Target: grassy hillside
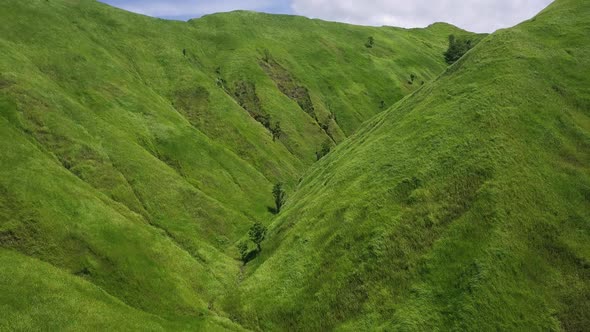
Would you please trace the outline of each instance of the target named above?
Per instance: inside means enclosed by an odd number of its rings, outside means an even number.
[[[557,0],[538,16],[514,28],[496,32],[486,38],[445,73],[370,122],[310,170],[273,225],[261,257],[249,265],[240,293],[231,304],[245,326],[263,330],[285,330],[488,331],[584,331],[590,326],[590,81],[590,2],[579,0]]]
[[[242,331],[240,327],[227,321],[214,317],[205,317],[185,323],[181,320],[169,321],[154,315],[150,315],[132,308],[85,280],[71,275],[50,265],[13,252],[0,249],[0,262],[4,270],[0,277],[0,290],[3,295],[3,301],[0,306],[2,313],[0,321],[0,331],[80,331],[84,330],[97,331],[109,330],[130,331],[159,331],[199,329],[208,331],[219,330],[229,330]]]
[[[359,27],[289,16],[239,12],[212,15],[187,22],[172,22],[132,14],[89,0],[4,0],[0,5],[0,293],[0,330],[352,330],[422,331],[429,330],[530,330],[583,331],[590,325],[590,82],[590,3],[580,0],[557,0],[538,16],[514,28],[479,37],[440,22],[425,29]],[[271,226],[260,256],[242,267],[235,247],[255,220]],[[450,68],[443,56],[450,33],[480,42]],[[273,183],[285,182],[289,197],[283,212],[271,214]],[[316,154],[324,145],[334,150],[318,162]]]
[[[316,153],[325,143],[332,147],[350,135],[364,122],[436,77],[446,66],[442,56],[449,34],[469,34],[446,24],[411,30],[352,26],[294,17],[239,12],[209,16],[188,22],[172,22],[132,14],[90,0],[7,0],[0,3],[0,257],[6,267],[0,270],[2,289],[0,328],[39,329],[52,317],[60,316],[49,326],[56,329],[110,328],[149,329],[240,328],[229,322],[225,297],[242,277],[235,247],[253,221],[269,222],[274,217],[267,208],[272,205],[271,188],[279,180],[294,188],[302,174],[316,161]],[[279,122],[283,134],[274,141],[270,130]],[[376,40],[373,48],[364,47],[369,36]]]

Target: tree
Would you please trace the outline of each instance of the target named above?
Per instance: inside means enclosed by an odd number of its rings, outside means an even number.
[[[249,231],[249,234],[250,240],[256,244],[258,252],[262,251],[261,250],[261,243],[265,238],[267,230],[267,229],[262,223],[258,222],[255,222],[251,227]]]
[[[273,139],[273,141],[275,141],[280,138],[282,134],[282,130],[280,124],[280,122],[276,122],[274,126],[270,129]]]
[[[458,60],[474,46],[472,40],[468,39],[458,39],[453,35],[449,35],[449,46],[446,52],[444,53],[445,59],[448,64],[452,64]]]
[[[275,201],[276,211],[277,215],[280,211],[285,202],[286,194],[283,188],[283,187],[282,183],[278,183],[274,185],[272,192]]]
[[[247,263],[248,254],[249,254],[248,250],[248,246],[246,242],[242,241],[237,245],[237,248],[239,252],[241,261],[245,264],[244,265]]]
[[[454,45],[456,41],[456,38],[454,34],[450,34],[452,35],[449,35],[448,40],[449,38],[449,46]]]
[[[370,36],[365,44],[365,47],[369,48],[373,48],[374,44],[374,37]]]

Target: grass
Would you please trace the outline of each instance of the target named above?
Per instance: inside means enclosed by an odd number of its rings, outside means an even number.
[[[418,88],[405,83],[410,70],[424,80],[434,79],[445,67],[442,57],[448,33],[465,33],[454,27],[440,24],[423,30],[359,27],[293,17],[238,12],[215,15],[188,22],[167,21],[131,14],[91,0],[2,1],[0,36],[0,193],[0,247],[8,268],[0,272],[6,290],[30,273],[30,281],[6,293],[0,303],[11,310],[0,319],[6,329],[40,329],[50,317],[60,315],[48,329],[204,329],[207,324],[222,329],[240,329],[227,319],[233,314],[223,309],[228,294],[241,275],[236,246],[254,221],[271,222],[272,186],[280,180],[292,189],[302,174],[316,161],[316,153],[326,141],[340,142],[356,131],[360,124]],[[251,115],[266,114],[275,122],[280,121],[283,134],[275,143],[270,132]],[[266,52],[273,58],[273,72],[267,72],[262,64]],[[376,47],[368,51],[363,45],[368,35],[376,37]],[[247,81],[243,103],[233,91]],[[34,298],[28,288],[44,279],[37,294]],[[59,289],[60,298],[53,298],[51,289]],[[122,323],[125,312],[132,318]],[[101,316],[113,316],[100,322]]]
[[[0,212],[0,330],[352,330],[516,330],[580,331],[589,325],[590,119],[589,61],[590,6],[582,0],[558,0],[532,20],[487,36],[476,36],[441,22],[424,29],[360,27],[290,16],[240,12],[212,15],[182,23],[135,15],[90,0],[4,1],[0,7]],[[235,247],[256,220],[270,227],[260,255],[243,267]],[[450,34],[477,39],[477,45],[449,68],[442,57]],[[286,183],[287,202],[279,215],[272,214],[272,186],[278,182]],[[284,134],[275,142],[264,122],[280,123]],[[316,163],[322,145],[333,150]],[[376,40],[372,48],[364,47],[370,35]]]
[[[5,271],[0,275],[2,295],[13,300],[9,303],[1,303],[2,317],[0,321],[0,329],[10,331],[53,330],[68,331],[116,329],[122,331],[158,331],[196,329],[211,331],[222,330],[242,331],[242,329],[229,321],[213,317],[204,317],[187,322],[180,320],[171,321],[135,309],[108,294],[104,290],[85,280],[67,273],[51,265],[14,252],[0,249],[0,261]]]
[[[241,322],[244,326],[264,330],[386,330],[390,331],[461,330],[533,330],[580,331],[590,324],[589,235],[590,140],[588,102],[590,82],[585,74],[589,66],[590,6],[584,1],[558,0],[535,18],[511,29],[499,31],[483,39],[478,46],[436,79],[364,125],[360,131],[311,168],[278,219],[273,223],[262,259],[249,267],[242,289]]]

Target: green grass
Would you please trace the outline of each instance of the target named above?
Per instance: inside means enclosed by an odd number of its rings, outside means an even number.
[[[406,83],[411,72],[427,82],[446,68],[441,56],[449,33],[467,33],[442,23],[423,30],[359,27],[300,18],[240,12],[215,15],[188,22],[167,21],[136,15],[90,0],[6,1],[0,4],[0,161],[0,245],[11,268],[21,261],[33,283],[47,275],[47,289],[36,297],[24,296],[28,283],[10,292],[0,302],[12,310],[0,319],[7,328],[38,329],[46,323],[46,317],[59,315],[50,329],[84,329],[86,325],[73,323],[84,320],[90,329],[204,329],[204,323],[232,329],[224,303],[242,274],[235,244],[247,234],[248,227],[257,219],[268,224],[274,216],[268,208],[273,206],[271,188],[279,180],[293,188],[302,174],[315,162],[316,153],[327,140],[342,141],[365,121],[420,87]],[[254,101],[257,110],[280,122],[284,133],[276,143],[269,132],[240,105],[235,91],[240,81],[249,83],[244,99]],[[65,298],[83,302],[86,312],[75,311],[74,303],[54,304],[60,300],[51,297],[50,287],[59,287]],[[98,317],[114,311],[134,316],[126,326],[118,315],[99,323]],[[2,269],[3,286],[18,282],[8,269]],[[266,54],[272,56],[273,72],[266,72],[262,62]],[[370,50],[363,46],[369,34],[376,38],[376,47]],[[29,315],[30,319],[20,327],[17,317]],[[22,310],[27,305],[35,308],[34,315]]]
[[[263,257],[250,266],[241,289],[241,324],[264,330],[328,330],[449,331],[546,330],[583,331],[590,325],[590,203],[588,192],[590,185],[590,80],[587,74],[590,67],[590,5],[585,1],[558,0],[540,15],[516,27],[493,33],[441,76],[366,124],[359,132],[312,168],[272,227]]]
[[[0,331],[32,331],[36,330],[65,331],[89,330],[94,331],[108,330],[127,331],[160,331],[197,329],[210,331],[223,330],[241,331],[242,329],[228,321],[212,317],[204,317],[187,322],[182,320],[170,321],[157,316],[144,313],[127,305],[86,280],[71,275],[53,266],[14,252],[0,249],[0,263],[4,269],[0,277],[0,289],[4,298],[12,299],[11,303],[1,302],[2,315],[0,321]]]
[[[590,325],[590,246],[590,87],[589,77],[590,7],[582,0],[558,0],[531,21],[487,36],[477,36],[440,22],[425,29],[360,27],[290,16],[240,12],[212,15],[187,22],[166,21],[133,14],[90,0],[5,1],[0,4],[0,289],[0,330],[403,330],[551,330],[580,331]],[[235,247],[255,220],[270,228],[260,256],[242,267]],[[443,56],[449,34],[474,38],[480,43],[448,69]],[[287,184],[287,205],[277,217],[271,213],[273,184],[279,181]],[[281,123],[284,134],[275,143],[259,114]],[[316,153],[328,141],[334,150],[316,163]],[[375,48],[364,47],[369,35],[375,38]]]

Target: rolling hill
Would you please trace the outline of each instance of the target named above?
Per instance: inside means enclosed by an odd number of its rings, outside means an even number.
[[[422,29],[360,27],[299,17],[238,11],[179,22],[143,17],[88,0],[4,0],[0,5],[0,265],[0,330],[388,330],[530,330],[581,331],[590,324],[590,81],[590,4],[580,0],[558,0],[533,19],[485,37],[440,22]],[[235,247],[255,220],[268,224],[269,232],[260,255],[243,267]],[[450,34],[478,40],[478,45],[449,67],[443,56]],[[272,185],[285,182],[289,198],[283,212],[272,214]],[[333,151],[323,157],[317,153],[327,146]]]

